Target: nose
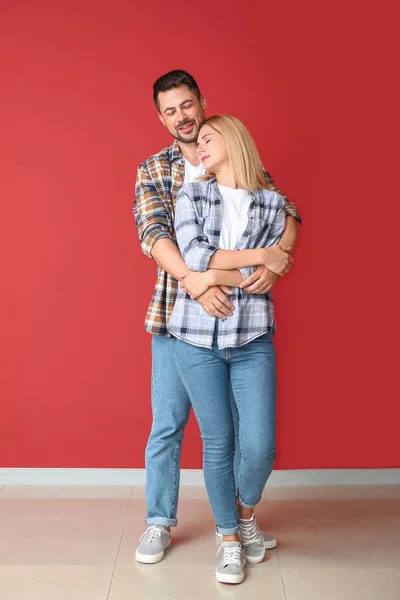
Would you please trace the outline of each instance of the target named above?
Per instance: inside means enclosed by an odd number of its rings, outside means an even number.
[[[176,111],[176,117],[178,122],[183,121],[186,117],[186,116],[182,108],[178,107]]]

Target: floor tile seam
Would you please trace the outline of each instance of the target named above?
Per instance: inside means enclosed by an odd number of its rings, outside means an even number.
[[[108,520],[109,521],[124,521],[124,525],[130,523],[128,522],[144,521],[143,517],[133,517],[129,515],[113,516],[108,516],[90,517],[86,515],[67,517],[69,516],[60,516],[50,517],[33,515],[25,517],[21,515],[9,516],[7,517],[0,515],[0,523],[14,523],[17,521],[41,521],[45,522],[50,521],[79,521],[92,522]],[[212,526],[209,530],[212,531]]]
[[[86,495],[71,496],[64,494],[50,496],[36,494],[28,495],[6,496],[7,499],[24,500],[49,500],[78,501],[130,501],[132,498],[134,488],[139,486],[130,485],[125,487],[129,487],[129,492],[125,495],[111,494],[103,495],[100,492],[94,496],[89,493]],[[80,488],[84,487],[93,492],[92,488],[96,488],[96,486],[66,485],[36,485],[32,486],[27,484],[16,485],[6,484],[0,484],[0,493],[7,488],[18,488],[19,493],[27,487],[26,493],[31,486],[36,490],[40,489],[40,493],[49,488],[53,489],[56,488],[61,492],[70,488]],[[102,489],[112,487],[110,486],[100,486]]]
[[[117,551],[113,567],[109,586],[105,600],[109,600],[110,595],[114,579],[115,572],[117,568],[119,556],[128,522],[129,522],[129,509],[131,505],[133,492],[135,486],[132,486],[128,510],[125,514],[124,521],[124,525],[121,534]]]
[[[276,553],[278,566],[280,579],[285,600],[288,600],[288,597],[285,584],[281,567],[280,559],[279,554],[278,545],[276,548]]]
[[[133,505],[133,501],[135,500],[133,497],[134,491],[136,486],[134,485],[133,485],[131,490],[130,495],[128,499],[128,504],[127,509],[125,513],[125,518],[129,517],[129,514],[131,509]],[[143,500],[141,499],[140,499],[138,500]]]
[[[290,524],[297,523],[301,524],[313,522],[317,524],[322,523],[333,524],[337,523],[338,524],[343,523],[346,525],[351,524],[363,526],[367,523],[371,523],[372,519],[372,516],[365,516],[360,517],[352,516],[345,517],[341,516],[335,517],[330,516],[322,517],[312,516],[284,515],[278,512],[269,514],[273,522],[276,520],[285,524],[289,523]],[[399,521],[400,515],[389,516],[385,515],[376,520],[380,524],[382,523],[386,524],[391,521]],[[376,524],[372,523],[372,526],[377,526]]]
[[[283,574],[288,571],[328,571],[337,572],[337,571],[344,572],[366,572],[387,571],[400,572],[400,567],[372,567],[368,565],[364,567],[331,567],[327,566],[319,567],[291,567],[280,566],[280,569]]]
[[[18,514],[14,516],[0,516],[0,523],[12,523],[18,521],[24,521],[22,522],[31,521],[39,522],[60,521],[77,521],[94,522],[99,521],[103,522],[107,520],[111,522],[114,521],[125,521],[127,519],[126,515],[116,516],[107,516],[91,517],[86,515],[70,516],[57,516],[51,517],[51,516],[29,515],[25,516]]]
[[[277,560],[277,567],[279,571],[280,581],[281,579],[281,584],[285,600],[288,600],[288,597],[285,584],[283,577],[279,553],[279,537],[277,540],[277,545],[275,549],[276,556]],[[273,520],[271,515],[268,511],[267,514],[267,521],[269,529],[269,530],[273,536],[275,535],[273,531]],[[266,503],[268,507],[268,505],[267,496],[266,498]]]
[[[196,565],[194,564],[189,566],[185,564],[185,571],[187,571],[195,573],[199,570],[206,573],[215,570],[215,565],[214,563],[207,565]],[[166,570],[175,572],[176,571],[181,572],[183,567],[178,564],[168,566],[164,565],[156,567],[157,571],[158,572]],[[116,568],[117,570],[122,569],[131,569],[137,572],[137,566],[133,564],[118,564]],[[271,566],[266,569],[266,573],[277,572],[279,571],[278,566]],[[247,564],[246,569],[253,569],[253,565]],[[154,565],[148,569],[154,568]]]
[[[31,563],[33,562],[25,563],[0,563],[0,568],[10,567],[13,568],[24,568],[28,567],[33,569],[37,568],[42,569],[63,568],[67,569],[72,568],[80,568],[84,569],[88,568],[99,569],[112,568],[114,563],[89,563],[61,563]]]

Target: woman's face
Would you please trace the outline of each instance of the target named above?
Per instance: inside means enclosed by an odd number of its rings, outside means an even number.
[[[228,164],[228,158],[226,144],[221,134],[206,124],[200,130],[197,142],[197,150],[200,158],[206,170],[213,173],[220,170],[223,166]]]

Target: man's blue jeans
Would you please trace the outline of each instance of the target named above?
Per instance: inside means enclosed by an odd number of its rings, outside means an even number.
[[[211,506],[219,533],[227,535],[235,533],[239,530],[236,496],[243,506],[251,508],[257,505],[273,466],[275,454],[276,357],[272,334],[266,334],[239,348],[217,349],[215,335],[212,349],[195,346],[177,339],[175,357],[181,379],[189,394],[202,436],[204,477]],[[234,426],[232,416],[229,389],[231,385],[239,416],[239,437],[240,459],[236,482],[233,465],[235,445]]]
[[[152,335],[152,403],[153,423],[146,450],[145,460],[146,464],[146,483],[147,525],[158,524],[166,526],[175,526],[177,522],[177,511],[180,476],[180,458],[184,429],[188,421],[191,405],[186,389],[183,385],[174,360],[174,356],[177,339]],[[238,419],[236,405],[233,405],[233,419],[236,429]],[[239,454],[235,459],[237,466],[240,459]]]

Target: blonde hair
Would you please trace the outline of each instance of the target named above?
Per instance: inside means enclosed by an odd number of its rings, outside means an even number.
[[[234,173],[237,187],[242,189],[251,190],[271,189],[271,186],[267,183],[262,163],[254,141],[248,130],[241,121],[234,117],[227,115],[215,115],[205,120],[202,126],[208,125],[217,132],[221,134],[226,144],[228,159]],[[212,172],[197,178],[200,180],[208,180],[215,176]]]

